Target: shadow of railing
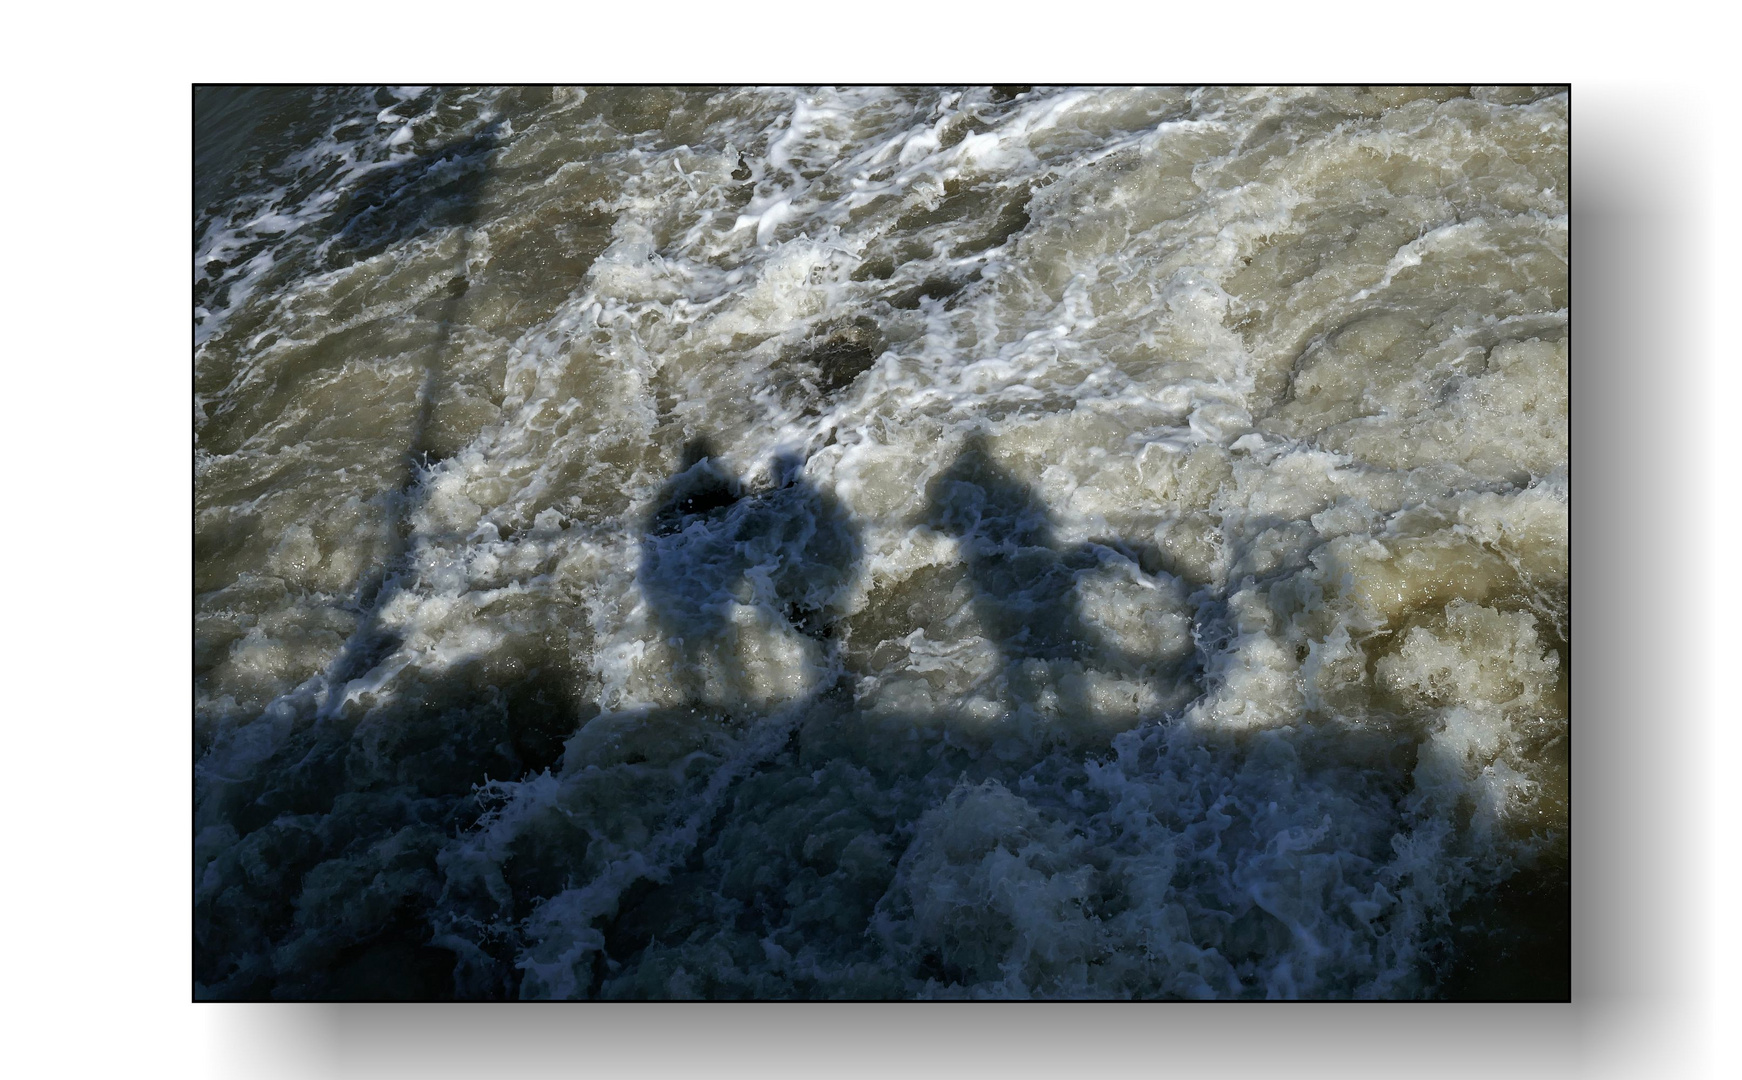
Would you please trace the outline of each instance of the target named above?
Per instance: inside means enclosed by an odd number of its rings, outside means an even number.
[[[747,734],[741,752],[720,763],[707,802],[697,801],[690,839],[672,846],[670,861],[625,874],[610,897],[576,897],[567,919],[588,921],[600,934],[590,979],[537,986],[585,997],[600,997],[616,970],[659,942],[706,931],[708,897],[768,916],[791,907],[784,876],[753,886],[716,877],[710,850],[730,824],[799,811],[778,808],[780,784],[806,783],[828,788],[852,782],[840,769],[883,768],[918,784],[919,800],[854,810],[867,824],[900,834],[927,808],[936,779],[946,773],[949,784],[1016,779],[1012,764],[973,745],[988,735],[947,716],[886,716],[840,725],[854,710],[853,677],[842,670],[838,647],[846,617],[827,600],[858,573],[859,531],[831,496],[808,481],[797,458],[776,459],[769,484],[758,489],[725,467],[708,439],[691,440],[644,521],[638,582],[656,630],[674,656],[671,678],[682,704],[621,717],[626,727],[656,726],[692,711],[731,712],[716,676],[731,668],[732,611],[757,606],[817,644],[817,662],[832,674],[767,717],[779,730]],[[1157,667],[1152,658],[1113,642],[1083,617],[1076,578],[1115,553],[1136,565],[1139,554],[1117,540],[1067,546],[1057,541],[1051,516],[1037,493],[998,463],[984,438],[976,434],[927,490],[926,524],[957,539],[973,585],[969,600],[982,632],[999,649],[1001,690],[1011,711],[1030,708],[1049,693],[1078,726],[1095,726],[1093,702],[1056,678],[1051,662],[1116,668],[1126,675]],[[871,919],[880,883],[888,885],[899,851],[868,869],[870,887],[831,892],[831,902],[856,919]],[[583,739],[572,742],[563,770],[625,768],[619,741],[602,736],[600,758],[583,760]],[[814,861],[806,850],[766,853],[797,871]]]
[[[422,348],[423,364],[396,487],[388,496],[384,557],[359,585],[354,604],[364,618],[328,669],[330,685],[340,689],[371,671],[403,643],[381,626],[380,611],[403,584],[412,540],[410,521],[425,496],[423,487],[435,462],[429,432],[444,388],[444,370],[452,366],[459,348],[455,326],[468,288],[467,267],[472,245],[469,229],[478,216],[480,196],[499,140],[500,122],[491,122],[478,132],[371,175],[345,199],[328,255],[336,266],[384,254],[420,234],[444,228],[461,231],[455,273],[430,315],[434,324],[434,337]],[[329,715],[345,697],[340,692],[325,709]]]
[[[327,265],[344,266],[390,254],[421,235],[456,229],[460,236],[452,277],[435,303],[405,317],[430,324],[397,472],[386,492],[383,554],[358,583],[349,604],[358,621],[317,680],[326,690],[311,714],[298,717],[244,776],[228,777],[197,767],[199,812],[247,840],[219,858],[257,850],[269,853],[264,873],[234,873],[237,884],[220,895],[195,894],[195,979],[201,995],[231,999],[427,999],[453,996],[455,955],[432,944],[428,911],[443,888],[436,853],[447,839],[472,826],[482,811],[475,797],[481,783],[547,771],[562,755],[563,743],[596,707],[578,697],[570,658],[554,649],[523,657],[510,678],[488,670],[484,659],[431,674],[413,669],[363,710],[360,723],[334,723],[359,679],[382,685],[399,672],[381,668],[404,644],[382,614],[400,591],[416,586],[414,521],[436,462],[431,432],[450,369],[464,345],[460,330],[471,240],[501,129],[494,124],[365,176],[336,208],[325,244]],[[312,908],[307,883],[344,859],[382,843],[400,846],[381,873],[396,880],[397,900],[361,916],[355,906],[328,913],[324,929],[303,924],[322,915]],[[302,951],[294,962],[273,959],[281,950]]]
[[[218,996],[320,999],[560,996],[670,997],[672,983],[640,983],[624,976],[665,944],[741,930],[766,943],[770,965],[787,963],[783,945],[808,934],[871,966],[880,947],[869,935],[920,818],[957,790],[1021,791],[1046,813],[1085,813],[1082,785],[1050,797],[1023,783],[1057,747],[1034,744],[1020,760],[987,752],[945,715],[859,713],[839,656],[845,621],[838,601],[861,567],[862,539],[850,515],[789,456],[755,479],[736,475],[705,438],[690,441],[641,524],[638,586],[671,659],[668,703],[605,715],[573,694],[579,680],[560,658],[515,679],[456,669],[427,682],[415,671],[371,717],[369,737],[318,723],[296,733],[254,783],[236,826],[274,837],[274,880],[250,881],[246,906],[229,893],[201,900],[197,941]],[[973,437],[927,488],[923,522],[956,540],[970,585],[964,602],[999,655],[1000,692],[1014,712],[1052,694],[1059,711],[1093,723],[1095,705],[1056,677],[1072,665],[1153,672],[1156,659],[1113,639],[1087,619],[1077,585],[1113,551],[1136,563],[1142,554],[1119,541],[1064,544],[1040,494],[997,461],[984,438]],[[747,610],[802,647],[816,677],[775,707],[733,698],[734,635]],[[1375,806],[1402,804],[1409,768],[1396,737],[1375,732],[1326,741],[1300,767],[1358,781]],[[1289,944],[1289,929],[1243,891],[1237,868],[1202,871],[1229,905],[1206,934],[1243,971]],[[1258,833],[1291,781],[1284,776],[1245,805],[1211,783],[1171,812]],[[297,892],[328,860],[361,858],[381,859],[381,875],[350,887],[356,895],[397,874],[387,901],[346,903],[345,891]],[[1235,738],[1180,730],[1192,761],[1225,777],[1246,769],[1248,752]],[[911,944],[918,978],[962,986],[982,977],[924,941]],[[818,977],[786,983],[799,995],[902,996],[904,984],[831,983]],[[533,948],[552,926],[578,940],[578,961],[538,959]],[[1085,884],[1085,911],[1111,912],[1131,899]],[[542,825],[492,829],[495,806]],[[745,985],[695,984],[705,993],[747,993]],[[429,702],[440,703],[440,724],[420,723]],[[1454,985],[1483,987],[1484,969]],[[325,815],[316,827],[294,824],[302,815]],[[595,821],[585,809],[610,803]]]

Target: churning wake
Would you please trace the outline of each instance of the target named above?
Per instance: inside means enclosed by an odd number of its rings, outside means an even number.
[[[732,89],[203,89],[196,108],[195,991],[209,998],[1359,998],[1565,995],[1567,812],[1567,93],[1555,88]]]

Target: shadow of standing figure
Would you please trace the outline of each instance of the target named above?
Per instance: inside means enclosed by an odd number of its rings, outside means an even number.
[[[1101,633],[1083,619],[1076,591],[1078,574],[1096,569],[1113,548],[1097,542],[1062,548],[1055,538],[1052,516],[1037,492],[994,460],[982,433],[971,434],[955,461],[928,485],[926,520],[933,528],[957,538],[974,587],[972,606],[984,634],[996,646],[1004,662],[1002,674],[1013,706],[1038,706],[1055,694],[1059,711],[1073,720],[1089,719],[1090,704],[1074,686],[1080,681],[1059,682],[1055,668],[1059,662],[1136,669],[1142,660],[1107,642]]]
[[[805,477],[803,460],[791,454],[775,458],[765,482],[749,486],[719,461],[709,441],[701,437],[686,444],[679,469],[661,489],[643,529],[639,581],[659,632],[676,656],[671,682],[684,701],[728,708],[742,704],[769,705],[822,692],[839,663],[834,640],[838,595],[855,570],[861,548],[858,530],[836,500]]]

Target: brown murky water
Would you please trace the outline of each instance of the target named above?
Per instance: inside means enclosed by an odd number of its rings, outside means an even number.
[[[1567,969],[1567,94],[1558,88],[720,89],[205,89],[196,104],[196,983],[212,998],[493,997],[1566,997]]]

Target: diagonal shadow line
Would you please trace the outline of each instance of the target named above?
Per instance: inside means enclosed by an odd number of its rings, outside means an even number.
[[[354,603],[363,618],[328,667],[328,699],[319,712],[324,716],[334,716],[345,700],[344,687],[379,667],[403,642],[382,627],[382,610],[408,583],[413,544],[412,519],[428,495],[426,485],[433,467],[431,429],[444,387],[444,368],[452,368],[457,348],[455,324],[469,284],[463,271],[473,249],[470,227],[478,216],[480,194],[501,139],[501,121],[492,121],[470,136],[446,144],[403,165],[373,176],[350,197],[344,218],[334,237],[335,263],[345,265],[386,252],[418,234],[441,228],[459,228],[463,237],[459,254],[460,270],[434,313],[438,331],[427,348],[398,482],[388,497],[385,530],[387,549],[378,568],[360,585]]]

